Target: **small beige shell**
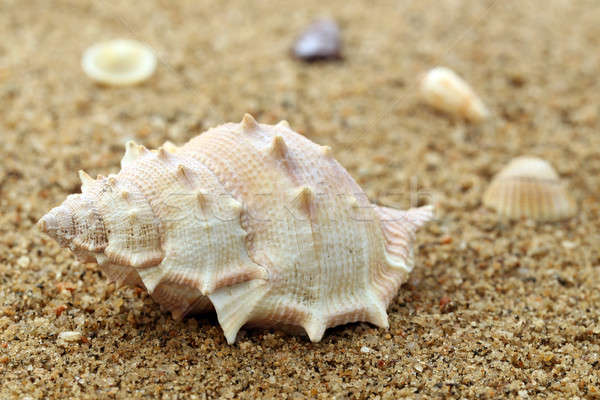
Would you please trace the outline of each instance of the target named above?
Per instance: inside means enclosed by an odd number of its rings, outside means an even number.
[[[507,217],[516,219],[524,217],[544,221],[550,221],[568,218],[574,215],[576,211],[575,203],[567,191],[566,187],[550,164],[542,159],[533,157],[520,157],[513,160],[502,170],[496,176],[485,193],[483,199],[484,205],[495,210],[500,214]]]
[[[481,122],[489,117],[489,112],[483,102],[474,92],[470,86],[453,71],[445,67],[435,67],[425,74],[421,81],[421,94],[425,102],[431,106],[452,115],[461,117],[473,122]]]
[[[92,46],[85,51],[82,58],[82,66],[86,74],[91,78],[99,83],[116,86],[134,85],[147,79],[154,73],[156,66],[156,58],[150,47],[137,41],[122,39],[119,39],[110,41],[99,43]]]

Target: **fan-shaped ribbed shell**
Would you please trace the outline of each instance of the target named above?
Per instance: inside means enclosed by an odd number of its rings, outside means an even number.
[[[372,205],[350,175],[332,158],[330,148],[316,144],[291,130],[285,120],[276,125],[259,124],[247,114],[240,124],[230,123],[209,130],[181,147],[169,143],[157,150],[150,150],[129,141],[119,174],[94,180],[82,172],[82,193],[69,196],[65,202],[40,220],[40,227],[84,259],[95,259],[108,277],[120,283],[143,285],[156,301],[179,318],[188,313],[215,309],[228,342],[234,342],[238,330],[245,324],[264,326],[302,326],[313,341],[320,341],[326,328],[354,321],[367,321],[381,327],[388,327],[386,308],[412,268],[412,243],[416,229],[432,217],[431,207],[400,211]]]
[[[502,170],[494,178],[484,195],[483,204],[493,209],[503,216],[516,219],[524,217],[545,221],[559,220],[573,216],[576,211],[575,203],[567,191],[566,187],[550,164],[540,158],[530,157],[520,157],[513,160]]]

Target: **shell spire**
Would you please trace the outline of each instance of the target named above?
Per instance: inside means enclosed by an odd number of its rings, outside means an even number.
[[[81,180],[82,184],[82,191],[84,191],[92,185],[95,181],[92,177],[87,174],[84,170],[79,170],[78,172],[80,180]]]
[[[283,158],[285,157],[288,150],[285,141],[281,135],[275,135],[270,146],[270,151],[275,157],[279,158]]]
[[[95,180],[81,171],[82,193],[71,195],[39,221],[40,228],[85,261],[96,260],[102,272],[119,284],[130,284],[144,287],[156,302],[178,319],[192,313],[215,311],[227,343],[234,343],[238,332],[244,325],[302,327],[312,342],[320,341],[328,328],[350,322],[365,321],[382,328],[390,326],[386,309],[413,267],[413,244],[417,229],[432,217],[431,206],[403,211],[373,205],[345,169],[331,159],[329,147],[317,145],[294,131],[284,121],[276,125],[259,124],[247,113],[240,124],[227,124],[213,128],[179,147],[167,142],[157,150],[149,150],[132,142],[127,143],[121,171]]]
[[[191,179],[191,174],[192,172],[186,168],[183,164],[179,164],[178,166],[177,164],[177,176],[181,179],[185,181],[187,183],[191,185],[192,184]]]
[[[302,212],[310,216],[311,210],[311,204],[313,201],[315,196],[313,190],[308,186],[305,185],[298,188],[294,191],[294,201]]]
[[[197,202],[201,209],[205,209],[208,205],[209,203],[208,194],[202,189],[198,189],[193,192],[194,197],[196,198]]]
[[[251,132],[256,130],[260,127],[259,126],[257,122],[251,114],[247,113],[246,113],[243,118],[241,122],[242,128],[244,132]]]
[[[140,146],[133,141],[128,141],[125,146],[125,153],[121,161],[121,169],[125,168],[134,163],[141,155]]]

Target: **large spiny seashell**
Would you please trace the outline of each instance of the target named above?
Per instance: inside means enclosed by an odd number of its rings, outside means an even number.
[[[95,260],[112,281],[144,286],[155,300],[178,318],[192,312],[215,310],[228,342],[233,343],[242,325],[303,327],[312,341],[320,341],[326,328],[354,321],[368,321],[380,327],[388,327],[386,308],[413,267],[411,246],[416,229],[432,217],[431,206],[403,211],[372,205],[345,169],[332,158],[329,147],[318,145],[291,130],[285,120],[276,125],[259,124],[247,114],[240,124],[230,123],[211,129],[179,148],[170,143],[154,152],[129,141],[119,174],[94,180],[82,172],[82,193],[68,196],[65,202],[42,218],[38,224],[63,246],[71,248],[82,260]]]
[[[575,203],[567,191],[566,187],[550,164],[540,158],[530,157],[518,157],[512,161],[494,177],[483,198],[484,205],[496,210],[500,214],[507,217],[518,219],[524,217],[544,221],[559,220],[573,216],[576,211]]]
[[[445,112],[451,115],[461,117],[473,122],[481,122],[489,117],[489,112],[481,99],[466,82],[453,71],[445,67],[436,67],[427,72],[422,78],[420,84],[421,95],[425,102],[434,108]]]

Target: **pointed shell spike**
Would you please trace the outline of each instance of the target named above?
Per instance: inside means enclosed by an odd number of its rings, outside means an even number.
[[[257,122],[254,118],[253,116],[248,113],[246,113],[243,118],[241,122],[242,128],[244,132],[250,132],[255,131],[259,127]]]
[[[137,271],[145,287],[149,294],[152,294],[156,288],[159,284],[164,275],[164,272],[159,264],[158,266],[153,266],[149,268],[142,268]]]
[[[160,147],[158,150],[157,157],[163,161],[168,159],[168,152],[163,148],[165,147]]]
[[[322,319],[315,316],[310,316],[307,321],[302,325],[308,335],[311,342],[319,342],[322,338],[325,332],[326,328],[326,324]]]
[[[121,168],[124,168],[128,166],[133,164],[140,156],[140,146],[135,143],[135,142],[130,140],[126,143],[125,148],[125,153],[121,161]]]
[[[174,153],[176,152],[178,148],[175,144],[170,141],[166,140],[162,146],[166,151],[170,153]]]
[[[294,197],[294,201],[298,204],[299,209],[303,211],[308,214],[310,214],[311,207],[311,203],[314,197],[314,193],[312,189],[308,186],[304,185],[296,189]]]
[[[282,136],[280,135],[275,135],[273,139],[272,143],[270,147],[270,151],[275,157],[280,158],[284,158],[287,152],[287,146]]]
[[[385,304],[375,297],[377,295],[371,295],[371,304],[367,306],[367,320],[380,328],[389,329],[389,322],[386,310]]]
[[[332,155],[332,150],[330,146],[320,146],[320,151],[324,156],[329,157]]]
[[[193,192],[194,196],[200,206],[200,208],[204,208],[207,204],[208,200],[208,196],[206,192],[202,189],[198,189]]]
[[[187,168],[182,164],[179,164],[177,167],[177,175],[182,179],[189,180],[189,176]]]
[[[228,343],[233,344],[240,328],[250,319],[256,305],[268,291],[268,287],[263,279],[256,279],[231,286],[218,289],[208,295],[216,310],[218,319]]]
[[[276,126],[285,128],[290,129],[292,128],[287,120],[281,120]]]
[[[81,186],[82,192],[86,190],[87,187],[96,181],[91,177],[83,170],[79,170],[78,172],[80,180],[81,180],[82,184]]]

